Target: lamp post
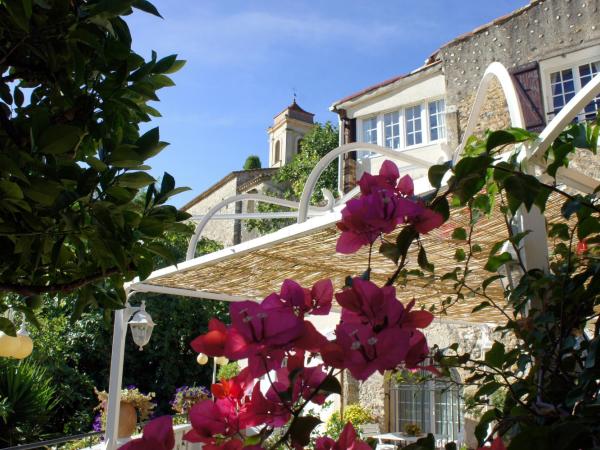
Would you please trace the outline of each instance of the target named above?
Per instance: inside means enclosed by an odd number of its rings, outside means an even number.
[[[120,410],[120,402],[122,383],[125,344],[128,324],[131,329],[133,340],[140,350],[148,343],[155,325],[150,315],[145,308],[145,304],[143,300],[140,306],[133,307],[127,302],[125,308],[115,311],[111,360],[109,386],[105,441],[105,450],[115,450],[118,446],[118,421]],[[128,299],[135,293],[129,293]]]
[[[216,384],[216,369],[217,365],[225,365],[230,361],[224,356],[217,357],[213,357],[213,365],[212,384]],[[198,353],[197,360],[198,364],[202,365],[206,365],[209,361],[209,357],[203,353]]]

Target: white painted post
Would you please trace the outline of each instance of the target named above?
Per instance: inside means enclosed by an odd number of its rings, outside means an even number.
[[[513,219],[517,232],[530,231],[528,235],[524,237],[519,246],[519,252],[524,262],[526,270],[539,269],[546,273],[549,271],[549,259],[546,224],[544,216],[538,207],[533,205],[529,212],[522,206],[516,214]]]
[[[127,322],[131,314],[131,307],[126,308],[115,311],[112,347],[108,399],[106,422],[105,443],[105,450],[116,450],[118,445],[118,425],[120,409],[120,402],[122,383],[125,344],[127,329]]]

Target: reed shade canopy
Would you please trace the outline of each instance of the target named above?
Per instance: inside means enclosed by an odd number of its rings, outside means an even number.
[[[301,224],[295,224],[268,235],[158,271],[142,282],[134,282],[130,287],[133,291],[169,293],[200,298],[236,301],[248,299],[260,300],[272,292],[278,291],[283,280],[290,277],[306,287],[323,278],[331,278],[337,291],[342,287],[347,276],[358,276],[366,270],[368,251],[366,247],[352,255],[338,254],[335,249],[339,232],[334,224],[341,218],[340,207],[327,215],[313,218]],[[471,312],[484,298],[464,292],[467,298],[442,311],[442,301],[453,294],[453,281],[440,281],[441,275],[458,267],[464,268],[464,263],[457,262],[454,257],[457,248],[466,248],[466,242],[452,240],[452,233],[455,227],[468,228],[469,215],[466,207],[452,210],[450,219],[441,227],[421,237],[430,262],[435,266],[434,276],[424,278],[412,277],[402,281],[397,287],[397,297],[405,303],[415,299],[417,304],[428,308],[434,304],[439,318],[480,323],[494,323],[502,320],[502,314],[489,308],[479,312]],[[476,225],[471,242],[480,245],[482,250],[474,255],[469,264],[471,272],[469,285],[476,287],[493,274],[483,269],[493,243],[505,237],[507,233],[504,217],[497,208],[491,216],[483,219]],[[377,243],[374,247],[371,280],[382,286],[395,269],[394,263],[377,253]],[[546,216],[550,222],[563,220],[560,213],[561,199],[554,195],[549,201]],[[494,282],[485,292],[501,305],[505,304],[501,282]],[[408,269],[417,268],[417,247],[409,252]],[[386,236],[392,241],[396,236]],[[549,242],[551,253],[553,242]]]

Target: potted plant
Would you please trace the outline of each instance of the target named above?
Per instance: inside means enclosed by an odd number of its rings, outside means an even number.
[[[405,427],[405,431],[406,435],[411,436],[419,436],[423,434],[421,429],[419,425],[417,424],[407,424]]]
[[[187,416],[191,407],[200,401],[210,398],[210,393],[208,389],[202,386],[182,386],[177,388],[174,396],[171,402],[172,409],[179,414],[185,415]]]
[[[155,396],[154,391],[147,394],[140,392],[138,388],[134,386],[129,386],[121,391],[121,396],[119,416],[118,439],[130,437],[134,432],[138,422],[147,420],[151,415],[156,405],[152,400]],[[102,429],[106,428],[106,414],[108,402],[108,393],[105,391],[99,391],[94,389],[100,403],[96,408],[101,414],[101,419]]]

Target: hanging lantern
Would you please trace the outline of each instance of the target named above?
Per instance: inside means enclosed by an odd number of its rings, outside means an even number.
[[[218,365],[224,365],[228,364],[229,361],[227,357],[223,356],[219,356],[221,357],[215,357],[215,363]]]
[[[8,335],[3,332],[0,332],[0,357],[12,357],[17,350],[19,346],[19,342],[18,338]]]
[[[134,314],[132,318],[128,323],[130,327],[134,343],[139,346],[139,351],[143,350],[143,348],[149,341],[155,324],[150,315],[145,309],[145,302],[143,301],[139,310]]]
[[[199,353],[196,360],[199,365],[204,365],[208,363],[208,359],[209,359],[207,355],[203,353]]]
[[[18,345],[16,351],[11,355],[18,360],[23,359],[27,357],[32,353],[33,347],[33,342],[29,335],[27,331],[24,323],[22,323],[21,327],[17,333],[17,337]]]

